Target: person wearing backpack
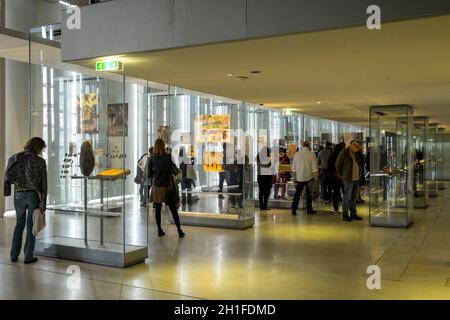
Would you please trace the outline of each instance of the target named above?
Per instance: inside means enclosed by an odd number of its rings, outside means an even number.
[[[147,179],[145,175],[146,170],[146,166],[148,159],[152,156],[153,152],[153,147],[150,147],[148,153],[143,154],[138,161],[136,171],[136,176],[134,180],[135,183],[140,185],[139,194],[140,192],[140,203],[141,207],[146,207],[147,205],[149,195],[149,191],[151,187],[151,180]]]
[[[4,196],[10,196],[12,192],[12,185],[14,185],[14,205],[16,212],[16,224],[13,236],[10,254],[10,258],[12,262],[17,262],[22,248],[22,237],[25,226],[27,227],[26,238],[24,249],[25,258],[24,263],[26,264],[38,262],[38,258],[34,257],[35,237],[33,234],[33,213],[36,209],[40,209],[43,214],[46,209],[47,185],[47,171],[46,162],[42,157],[42,153],[46,147],[46,143],[42,138],[34,137],[25,144],[24,151],[18,153],[12,156],[9,160],[5,174],[4,191]]]

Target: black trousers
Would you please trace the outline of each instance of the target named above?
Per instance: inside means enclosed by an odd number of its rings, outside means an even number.
[[[219,192],[222,192],[223,190],[223,185],[226,178],[226,172],[222,171],[223,172],[219,172]]]
[[[293,199],[292,208],[293,210],[297,210],[303,189],[306,189],[307,205],[307,209],[308,213],[313,211],[312,204],[312,197],[311,192],[309,188],[309,181],[305,181],[307,182],[297,182],[296,187],[296,192]]]
[[[179,220],[178,210],[176,204],[170,204],[168,205],[173,217],[173,219],[179,231],[181,230],[180,219]],[[161,223],[161,218],[162,204],[160,203],[156,203],[154,204],[155,212],[155,219],[157,224],[158,230],[162,230]]]
[[[257,182],[258,180],[259,192],[259,199],[260,209],[267,209],[268,207],[268,202],[272,187],[273,177],[270,175],[258,175]]]
[[[334,211],[338,211],[339,209],[339,199],[341,196],[341,191],[343,195],[344,193],[344,186],[342,182],[340,181],[333,180],[333,188],[332,199]]]

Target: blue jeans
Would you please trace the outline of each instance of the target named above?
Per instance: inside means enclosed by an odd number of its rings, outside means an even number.
[[[348,215],[349,210],[351,215],[355,215],[357,212],[356,208],[358,196],[359,196],[359,181],[344,181],[344,190],[343,205],[342,203],[343,209],[343,214],[344,216]]]
[[[140,201],[143,202],[147,203],[148,202],[149,192],[149,186],[146,186],[146,183],[142,183],[141,185],[140,183]]]
[[[16,225],[14,231],[12,242],[12,246],[10,255],[11,259],[17,259],[21,252],[23,232],[26,224],[27,229],[25,247],[24,246],[25,260],[26,262],[34,258],[33,254],[35,246],[35,238],[32,232],[33,226],[33,211],[39,207],[39,199],[38,194],[34,191],[27,191],[23,192],[18,192],[14,193],[14,204],[16,211]]]

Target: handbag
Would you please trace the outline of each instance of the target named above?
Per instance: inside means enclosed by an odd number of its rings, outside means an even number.
[[[33,219],[33,227],[32,232],[35,237],[37,237],[40,232],[45,228],[46,224],[46,220],[45,213],[38,208],[33,211],[32,221]]]

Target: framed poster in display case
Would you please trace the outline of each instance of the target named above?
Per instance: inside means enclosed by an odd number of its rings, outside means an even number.
[[[108,123],[107,128],[108,136],[113,137],[123,137],[121,136],[128,137],[128,104],[116,103],[118,104],[108,104],[107,109],[107,115]]]
[[[97,93],[90,93],[80,94],[76,96],[77,106],[77,134],[86,133],[91,134],[98,133],[98,115],[97,111],[99,99]]]
[[[411,223],[411,217],[413,209],[412,153],[412,147],[413,109],[408,105],[391,105],[387,106],[375,106],[370,108],[370,183],[369,220],[371,226],[408,228]]]

